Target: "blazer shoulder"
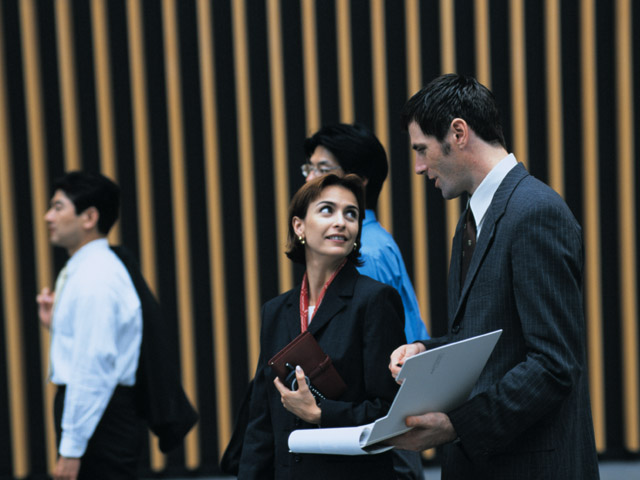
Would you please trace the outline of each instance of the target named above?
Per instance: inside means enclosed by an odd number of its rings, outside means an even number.
[[[510,202],[510,206],[523,213],[539,211],[555,211],[561,216],[566,217],[577,224],[575,217],[563,198],[558,193],[545,183],[530,175],[522,181],[514,191]]]
[[[300,290],[300,285],[269,300],[262,305],[261,313],[263,318],[269,318],[275,315],[284,308],[298,305]]]
[[[364,275],[360,275],[357,280],[354,290],[354,299],[357,302],[370,302],[374,299],[389,299],[393,303],[399,304],[402,309],[402,300],[399,293],[396,288]]]
[[[361,273],[357,279],[355,285],[356,290],[365,290],[375,292],[382,292],[386,290],[393,291],[397,291],[393,287],[386,284]]]

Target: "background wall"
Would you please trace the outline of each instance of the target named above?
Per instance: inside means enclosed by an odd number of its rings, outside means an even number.
[[[175,326],[176,352],[167,352],[180,364],[186,391],[202,416],[197,428],[187,437],[184,449],[164,458],[151,440],[146,461],[151,471],[170,474],[214,472],[233,427],[233,417],[257,362],[260,304],[297,283],[301,275],[284,256],[288,198],[302,184],[303,139],[326,122],[359,121],[374,129],[390,154],[391,175],[381,199],[381,220],[397,239],[418,294],[424,320],[433,336],[445,329],[445,289],[450,239],[461,208],[459,200],[446,202],[426,179],[413,174],[407,136],[399,127],[398,112],[407,98],[436,75],[454,71],[473,75],[493,89],[501,106],[508,145],[529,170],[561,193],[584,228],[586,251],[585,299],[592,401],[598,451],[606,458],[637,457],[640,447],[637,277],[638,213],[638,155],[635,146],[640,99],[640,13],[630,0],[443,0],[439,1],[325,0],[0,0],[0,478],[43,476],[56,460],[51,415],[52,390],[45,382],[49,338],[38,325],[35,296],[42,286],[52,285],[66,255],[49,247],[44,221],[52,179],[69,169],[99,170],[118,181],[123,191],[122,219],[110,240],[127,246],[139,257],[143,272]]]

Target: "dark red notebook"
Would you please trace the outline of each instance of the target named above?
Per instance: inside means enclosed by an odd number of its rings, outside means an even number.
[[[290,367],[301,366],[310,383],[325,397],[331,399],[338,399],[346,390],[346,385],[333,365],[330,358],[321,348],[312,334],[307,330],[294,339],[271,359],[267,362],[283,383],[287,384],[287,378],[291,371]]]

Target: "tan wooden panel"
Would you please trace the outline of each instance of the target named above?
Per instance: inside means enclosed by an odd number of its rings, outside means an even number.
[[[212,22],[211,3],[207,0],[198,0],[197,6],[198,20],[198,36],[200,52],[200,69],[202,105],[207,219],[207,229],[209,237],[209,257],[211,301],[213,316],[212,326],[214,347],[214,363],[216,394],[216,412],[218,432],[218,456],[221,457],[231,437],[233,417],[231,403],[229,353],[229,338],[227,326],[227,310],[224,256],[224,226],[222,210],[222,198],[218,133],[218,117],[217,104],[215,96],[216,84],[214,62],[214,36],[211,28]]]
[[[585,289],[590,381],[590,387],[596,444],[597,450],[602,453],[606,448],[604,382],[603,367],[602,326],[601,249],[598,175],[597,80],[597,63],[595,31],[595,11],[594,0],[583,0],[581,4],[580,23],[581,59],[583,155],[584,222],[585,264]]]

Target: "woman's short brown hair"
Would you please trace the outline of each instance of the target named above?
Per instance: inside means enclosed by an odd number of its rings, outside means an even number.
[[[337,186],[342,187],[352,192],[356,198],[359,210],[358,223],[358,231],[356,239],[356,245],[352,252],[347,256],[348,260],[358,266],[362,264],[360,257],[362,223],[365,211],[365,197],[363,180],[355,174],[348,174],[344,176],[339,176],[332,174],[328,174],[315,179],[304,184],[294,195],[289,205],[288,228],[288,236],[285,254],[295,263],[305,264],[305,247],[300,242],[294,230],[292,221],[294,217],[305,219],[309,205],[321,195],[324,189],[330,186]]]

